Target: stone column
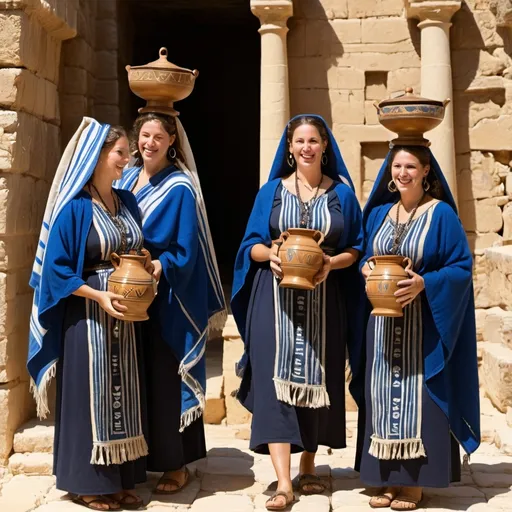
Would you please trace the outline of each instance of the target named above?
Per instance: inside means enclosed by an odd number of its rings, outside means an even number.
[[[414,1],[406,0],[407,17],[421,20],[418,26],[421,31],[421,96],[442,101],[448,98],[453,99],[450,42],[449,37],[450,21],[454,13],[460,9],[462,2],[451,0],[418,0]],[[453,113],[453,102],[449,103],[445,112],[445,117],[440,126],[427,134],[427,138],[432,141],[432,150],[442,169],[455,199],[457,198],[455,146]]]
[[[260,185],[266,182],[276,149],[283,130],[289,118],[289,100],[288,67],[286,35],[288,31],[287,20],[293,13],[293,5],[291,0],[251,0],[251,12],[260,19],[261,25],[259,31],[261,35],[261,100],[260,131]]]

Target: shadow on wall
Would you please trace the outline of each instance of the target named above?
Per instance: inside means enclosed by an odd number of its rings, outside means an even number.
[[[303,113],[314,113],[322,116],[331,128],[333,124],[333,118],[342,118],[348,113],[334,111],[344,98],[343,104],[347,105],[354,93],[351,89],[350,84],[344,83],[343,75],[337,67],[337,57],[343,56],[343,46],[336,33],[320,0],[302,0],[294,3],[294,16],[289,20],[288,51],[290,94],[290,111],[292,116]]]
[[[508,163],[510,155],[499,151],[492,153],[485,151],[493,149],[478,141],[478,137],[474,137],[474,131],[478,124],[486,119],[499,118],[506,101],[502,76],[506,68],[507,55],[511,56],[510,32],[493,29],[492,18],[485,23],[485,19],[494,16],[487,11],[473,11],[465,1],[452,20],[451,38],[453,88],[454,128],[455,133],[458,194],[460,216],[467,233],[472,250],[489,246],[501,239],[501,211],[498,211],[498,205],[485,205],[493,212],[482,212],[478,210],[485,206],[475,201],[498,196],[502,196],[504,192],[497,166]]]

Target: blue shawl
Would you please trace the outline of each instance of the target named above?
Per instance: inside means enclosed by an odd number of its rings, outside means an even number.
[[[49,196],[43,222],[36,256],[29,285],[34,289],[33,307],[30,322],[29,345],[27,367],[33,381],[32,389],[36,398],[39,416],[44,417],[49,412],[46,391],[50,380],[55,374],[57,362],[60,356],[63,317],[65,304],[63,300],[84,284],[82,276],[86,242],[92,222],[92,202],[90,196],[82,190],[94,171],[102,146],[110,127],[89,118],[84,118],[80,127],[67,146],[56,173]],[[120,198],[136,219],[140,219],[136,203],[132,193],[120,192]]]
[[[286,161],[288,150],[287,133],[285,129],[277,150],[268,181],[260,190],[257,195],[235,263],[233,289],[231,304],[232,312],[245,346],[245,352],[237,368],[237,373],[242,376],[248,361],[249,345],[250,341],[246,335],[246,319],[253,282],[258,266],[250,256],[251,247],[259,243],[271,247],[270,219],[275,192],[282,178],[292,171]],[[329,138],[326,153],[328,157],[327,165],[322,166],[322,172],[336,182],[335,189],[340,201],[345,227],[337,247],[338,253],[349,247],[361,251],[363,247],[360,210],[359,204],[354,193],[351,179],[333,135],[321,116],[307,116],[319,118],[326,128]],[[360,362],[362,316],[361,309],[357,307],[361,291],[358,285],[357,267],[353,265],[347,269],[336,270],[340,283],[340,288],[345,295],[350,295],[350,300],[346,300],[349,331],[348,342],[349,358],[353,375],[358,377],[362,374]],[[356,401],[360,402],[363,397],[355,394]],[[354,391],[359,392],[361,387],[357,386]]]
[[[425,285],[423,306],[424,371],[425,383],[430,395],[448,418],[451,431],[468,455],[476,450],[480,442],[479,403],[479,390],[477,364],[476,333],[472,276],[472,258],[463,227],[458,216],[455,202],[437,161],[431,153],[431,171],[441,185],[443,201],[435,207],[431,226],[425,241],[424,255],[421,267],[415,271],[424,278]],[[381,168],[363,214],[366,248],[360,267],[373,255],[373,240],[392,206],[399,199],[399,195],[388,191],[387,186],[390,176],[388,169],[389,154]],[[365,326],[368,319],[370,305],[366,299]]]
[[[162,170],[150,179],[149,183],[140,189],[135,195],[141,212],[145,245],[154,259],[159,259],[162,265],[162,275],[158,287],[158,293],[150,312],[150,317],[155,311],[162,337],[171,348],[180,365],[179,370],[182,381],[181,431],[202,415],[205,404],[206,368],[204,356],[209,324],[216,326],[224,320],[225,308],[223,292],[214,260],[213,248],[206,225],[206,217],[198,202],[198,191],[190,174],[174,166]],[[126,169],[119,183],[120,188],[133,190],[142,167]]]

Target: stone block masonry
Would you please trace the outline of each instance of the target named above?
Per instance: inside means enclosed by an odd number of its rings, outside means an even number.
[[[18,0],[0,3],[0,122],[0,387],[0,466],[5,464],[13,446],[14,433],[20,425],[35,414],[35,407],[30,393],[26,365],[29,317],[32,301],[32,293],[28,283],[49,187],[60,155],[60,118],[58,88],[62,40],[76,35],[76,20],[77,0]]]

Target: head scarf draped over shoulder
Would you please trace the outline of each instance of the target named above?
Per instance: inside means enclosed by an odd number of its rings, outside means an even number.
[[[110,124],[101,124],[92,118],[84,117],[78,129],[69,142],[61,158],[52,183],[45,211],[30,281],[30,285],[34,290],[33,304],[30,321],[29,348],[27,366],[32,379],[32,388],[37,401],[39,415],[43,416],[48,413],[46,389],[50,380],[55,374],[56,364],[60,350],[60,329],[52,328],[47,318],[61,298],[57,289],[49,289],[50,285],[45,277],[45,262],[48,241],[56,220],[68,203],[80,193],[94,172],[103,144],[110,130]]]

